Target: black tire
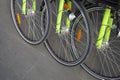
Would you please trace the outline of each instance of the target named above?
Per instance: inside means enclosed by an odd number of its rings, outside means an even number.
[[[73,4],[72,7],[73,7],[72,11],[75,13],[76,17],[76,19],[72,21],[71,22],[71,30],[70,30],[66,33],[61,33],[58,35],[55,30],[56,20],[57,11],[58,5],[59,2],[54,0],[55,1],[51,3],[52,7],[51,9],[53,21],[54,22],[50,25],[52,26],[52,30],[49,38],[45,41],[45,45],[48,50],[53,58],[60,63],[66,66],[74,66],[83,62],[87,55],[89,51],[89,47],[91,46],[91,38],[90,23],[88,14],[87,14],[85,9],[83,5],[82,6],[81,2],[79,6],[75,0],[72,0]],[[84,23],[84,27],[86,28],[87,33],[86,38],[87,40],[86,45],[82,51],[81,50],[81,54],[78,52],[76,52],[76,48],[75,46],[77,45],[73,45],[73,42],[75,42],[74,34],[73,34],[76,27],[76,21],[80,20],[79,19],[78,16],[82,16],[83,20],[82,23]],[[65,26],[65,23],[64,25],[66,18],[65,19],[66,14],[63,10],[63,16],[61,26],[62,24],[61,28]]]
[[[13,21],[18,32],[24,41],[25,40],[27,43],[32,44],[38,44],[43,42],[46,38],[48,34],[49,30],[50,19],[49,6],[48,8],[49,3],[48,0],[36,0],[36,10],[35,12],[32,8],[32,1],[34,0],[27,0],[27,7],[26,14],[23,14],[22,11],[22,0],[11,0],[11,12]],[[18,16],[16,16],[17,14]],[[19,20],[18,18],[19,17]]]
[[[96,44],[97,37],[100,27],[104,12],[105,9],[102,7],[91,7],[93,8],[89,8],[88,11],[88,12],[90,16],[90,18],[93,23],[92,30],[93,28],[93,46],[91,52],[90,52],[88,57],[84,63],[82,64],[81,65],[83,69],[84,69],[90,74],[95,77],[99,79],[106,80],[120,80],[120,61],[119,63],[120,59],[120,51],[119,47],[120,45],[119,41],[120,43],[120,38],[117,38],[116,31],[116,29],[112,29],[112,30],[109,43],[108,47],[107,47],[103,49],[97,49],[95,44]],[[116,23],[114,20],[114,24]],[[119,18],[118,22],[120,20]],[[119,42],[116,42],[117,41]]]

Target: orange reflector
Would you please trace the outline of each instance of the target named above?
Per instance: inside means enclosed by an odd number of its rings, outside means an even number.
[[[80,41],[82,36],[82,30],[80,29],[78,29],[77,38],[78,41]]]
[[[19,13],[17,13],[16,16],[17,16],[17,20],[19,25],[21,24],[21,18]]]
[[[69,5],[65,3],[64,6],[65,9],[70,10],[70,9]]]

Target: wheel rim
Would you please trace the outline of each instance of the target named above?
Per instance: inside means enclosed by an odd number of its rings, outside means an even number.
[[[21,36],[24,40],[31,44],[37,44],[43,41],[46,36],[48,31],[47,32],[48,28],[49,21],[48,14],[49,16],[48,12],[46,4],[48,4],[43,0],[45,4],[45,5],[42,6],[42,10],[40,10],[40,6],[42,2],[43,1],[36,0],[37,4],[36,5],[36,10],[35,12],[32,8],[32,0],[27,0],[27,3],[26,14],[23,14],[22,11],[22,0],[12,0],[11,4],[11,8],[13,20],[15,24],[17,30]]]
[[[66,29],[65,20],[66,22],[66,13],[64,10],[63,13],[62,21],[61,25],[61,29],[63,32],[58,35],[55,30],[55,26],[56,22],[54,21],[56,21],[57,13],[57,9],[56,5],[58,5],[57,1],[56,3],[51,4],[52,6],[51,10],[53,21],[51,25],[52,25],[52,29],[50,30],[52,30],[50,36],[46,41],[45,44],[47,48],[50,53],[55,59],[56,60],[60,63],[67,66],[74,66],[83,61],[87,54],[87,50],[88,51],[87,49],[85,53],[84,51],[86,50],[81,51],[82,53],[83,54],[77,53],[76,54],[74,49],[73,51],[73,46],[76,46],[71,43],[71,42],[75,42],[75,38],[74,40],[70,39],[74,37],[74,31],[75,33],[74,28],[72,32],[70,32],[71,30],[67,32],[64,32],[64,29]],[[76,21],[72,22],[71,21],[71,26],[74,27],[77,25],[78,21],[81,21],[78,19],[74,25],[72,24]],[[88,37],[90,36],[87,36],[88,42],[86,43],[89,43],[89,39]],[[76,8],[74,9],[78,9],[74,6],[72,6]],[[77,14],[76,11],[75,14]],[[74,55],[77,54],[77,56]],[[84,21],[83,22],[84,24]]]
[[[120,64],[119,60],[120,62],[119,56],[120,58],[119,52],[120,54],[120,52],[119,48],[120,44],[117,42],[120,41],[120,38],[117,38],[116,32],[115,31],[117,30],[113,29],[112,30],[111,34],[112,33],[110,38],[109,45],[107,46],[103,49],[97,49],[95,45],[95,43],[97,39],[97,35],[99,30],[100,24],[101,20],[102,22],[102,18],[104,11],[105,10],[101,7],[93,7],[95,8],[88,9],[88,11],[90,15],[91,19],[93,22],[93,28],[92,28],[94,32],[92,33],[94,33],[93,36],[94,40],[93,38],[93,45],[92,50],[89,54],[88,58],[82,66],[85,70],[95,77],[99,78],[100,79],[120,79]]]

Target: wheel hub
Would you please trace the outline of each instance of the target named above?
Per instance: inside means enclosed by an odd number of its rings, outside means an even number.
[[[61,31],[61,35],[67,35],[69,32],[69,28],[67,27],[62,27]]]
[[[27,16],[34,16],[35,12],[33,9],[28,9],[27,12]]]
[[[109,43],[107,42],[103,42],[103,44],[101,48],[98,50],[103,51],[109,48]]]

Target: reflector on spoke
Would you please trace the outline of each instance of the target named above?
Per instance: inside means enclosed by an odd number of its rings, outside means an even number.
[[[77,41],[80,41],[82,36],[82,29],[78,29],[77,36]]]
[[[20,26],[21,23],[21,18],[19,13],[16,14],[17,18],[17,21]]]

